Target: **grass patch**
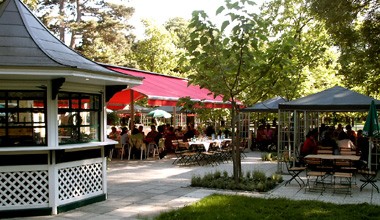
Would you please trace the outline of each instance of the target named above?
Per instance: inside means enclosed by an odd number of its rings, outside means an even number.
[[[281,182],[283,181],[282,176],[274,173],[271,177],[267,177],[264,172],[258,171],[251,171],[253,172],[247,171],[242,177],[239,184],[236,184],[233,176],[229,176],[225,170],[222,174],[220,171],[216,171],[213,173],[209,173],[203,176],[204,177],[198,176],[193,176],[191,180],[191,186],[196,187],[201,187],[219,189],[237,190],[252,191],[265,192],[270,190],[277,186]]]
[[[271,199],[255,198],[243,196],[229,195],[220,195],[216,194],[207,197],[193,204],[180,209],[160,214],[155,219],[159,220],[162,219],[168,220],[173,219],[189,220],[200,219],[284,219],[306,219],[311,220],[332,219],[336,220],[363,219],[380,219],[380,207],[376,205],[370,205],[366,203],[358,205],[352,205],[348,204],[340,205],[316,201],[298,201],[286,199]]]

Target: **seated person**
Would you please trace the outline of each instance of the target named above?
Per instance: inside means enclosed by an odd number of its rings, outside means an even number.
[[[183,134],[182,127],[180,126],[177,127],[179,128],[175,129],[175,133],[178,139],[183,139],[184,132]]]
[[[119,141],[120,139],[120,135],[116,128],[117,127],[112,126],[114,127],[111,127],[111,132],[109,133],[108,138],[113,139],[111,140]]]
[[[269,142],[265,128],[265,126],[264,125],[260,125],[257,130],[256,143],[259,150],[264,151],[262,150],[267,150],[269,143]]]
[[[340,152],[343,148],[343,150],[355,150],[356,148],[356,147],[352,141],[350,140],[348,135],[343,131],[341,131],[338,136],[338,140],[337,142]]]
[[[363,130],[358,130],[357,135],[357,146],[356,155],[360,155],[361,156],[360,159],[362,161],[368,161],[369,147],[369,140],[368,138],[363,136]]]
[[[318,135],[318,131],[315,129],[311,130],[313,131],[309,131],[304,142],[303,146],[301,147],[301,151],[300,153],[302,157],[304,157],[310,154],[317,154],[318,148],[317,144],[317,140],[316,139]]]
[[[173,140],[177,140],[177,137],[174,131],[174,127],[170,126],[166,134],[165,135],[165,149],[169,152],[174,152],[174,150],[175,150],[172,142]]]
[[[146,147],[144,143],[144,135],[136,128],[134,128],[130,136],[129,141],[131,149],[131,156],[135,158],[140,158],[141,152],[142,149],[146,150]]]
[[[327,130],[324,134],[324,138],[319,142],[320,149],[328,149],[334,151],[331,153],[336,155],[339,154],[339,150],[338,146],[336,142],[332,137],[332,132],[328,131]]]
[[[195,137],[195,133],[194,128],[193,130],[191,126],[187,126],[187,129],[183,136],[183,141],[185,142],[189,141],[187,140],[190,139],[194,137]]]
[[[115,141],[119,141],[120,139],[120,135],[116,128],[116,127],[112,126],[114,127],[111,127],[111,131],[108,136],[108,138],[113,140]],[[113,144],[111,145],[107,145],[105,149],[106,151],[106,155],[108,155],[114,151],[111,150],[115,149],[115,145]],[[110,155],[111,159],[113,156],[114,155]]]
[[[145,138],[144,141],[147,145],[148,144],[153,142],[158,145],[158,140],[156,143],[156,136],[160,133],[156,130],[156,126],[155,125],[151,125],[151,131],[149,132],[148,133]]]
[[[347,134],[349,139],[353,142],[354,145],[356,145],[357,141],[357,135],[355,131],[353,131],[351,125],[347,124],[349,125],[346,125],[346,134]]]

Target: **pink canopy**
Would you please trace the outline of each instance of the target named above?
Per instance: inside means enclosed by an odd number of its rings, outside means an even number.
[[[143,84],[135,87],[118,92],[111,98],[107,104],[107,108],[115,110],[121,109],[126,105],[131,103],[131,89],[133,92],[133,100],[138,100],[144,97],[148,97],[148,104],[152,106],[175,106],[178,100],[182,97],[189,97],[193,101],[202,101],[207,108],[231,108],[231,103],[223,101],[222,97],[218,96],[214,98],[212,93],[208,89],[200,88],[199,86],[191,85],[188,86],[188,80],[186,79],[138,70],[120,67],[108,66],[104,66],[110,69],[122,73],[143,78]]]

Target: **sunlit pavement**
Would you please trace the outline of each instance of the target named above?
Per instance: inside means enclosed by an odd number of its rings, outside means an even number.
[[[89,219],[93,220],[100,219],[135,219],[148,218],[156,215],[161,212],[185,206],[201,199],[213,193],[237,194],[255,197],[272,198],[282,197],[299,200],[316,200],[344,204],[348,204],[367,203],[380,205],[380,196],[372,186],[367,186],[360,192],[359,188],[362,183],[359,180],[361,176],[356,177],[356,183],[353,187],[351,195],[341,194],[333,194],[332,190],[327,189],[324,193],[314,192],[305,192],[304,188],[300,188],[297,182],[293,181],[286,186],[282,183],[272,191],[266,193],[250,192],[241,192],[214,190],[189,187],[192,176],[197,175],[202,175],[213,172],[217,170],[232,173],[232,162],[221,164],[217,166],[184,166],[172,165],[175,156],[169,156],[161,160],[150,158],[146,160],[124,160],[114,159],[108,163],[108,199],[105,201],[85,206],[54,216],[43,216],[24,218],[19,219]],[[277,162],[261,161],[261,152],[254,152],[246,150],[247,157],[242,160],[242,168],[244,172],[257,170],[262,171],[269,175],[276,173],[277,169]],[[282,175],[285,181],[291,177],[288,175]],[[301,178],[305,179],[305,175],[301,174]]]

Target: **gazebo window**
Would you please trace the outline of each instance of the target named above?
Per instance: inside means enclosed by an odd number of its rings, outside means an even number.
[[[47,141],[46,126],[46,91],[0,91],[0,146],[46,146]]]
[[[93,141],[99,141],[100,133],[100,122],[101,106],[100,95],[79,93],[65,92],[60,92],[58,95],[58,108],[59,138],[59,144],[64,144],[85,143]]]

